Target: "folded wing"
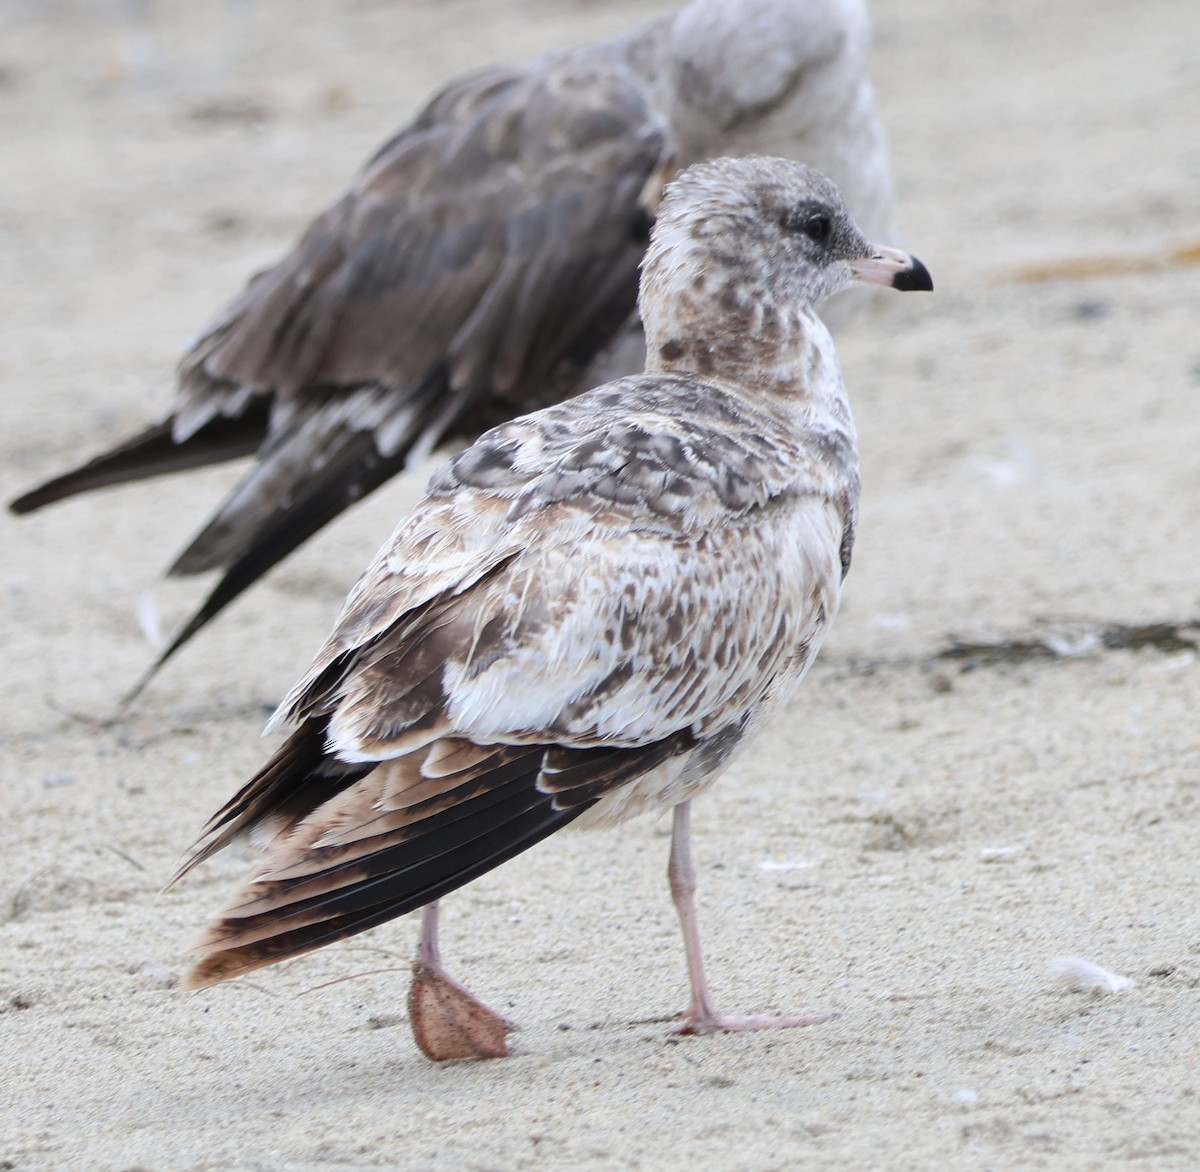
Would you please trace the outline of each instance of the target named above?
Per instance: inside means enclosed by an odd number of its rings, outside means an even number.
[[[773,445],[767,421],[747,420],[740,460],[725,445],[742,443],[726,426],[705,430],[703,393],[676,385],[700,418],[685,444],[668,431],[626,429],[597,444],[595,430],[561,434],[557,426],[591,404],[593,423],[610,416],[611,387],[554,411],[495,430],[444,469],[415,516],[401,527],[352,594],[326,647],[279,713],[298,727],[268,765],[208,825],[209,840],[187,867],[247,830],[269,858],[203,939],[191,984],[206,984],[320,946],[421,906],[505,861],[608,798],[622,816],[646,805],[673,805],[708,782],[765,708],[802,674],[837,603],[846,515],[842,506],[757,466],[753,480],[772,486],[762,499],[741,499],[735,469]]]

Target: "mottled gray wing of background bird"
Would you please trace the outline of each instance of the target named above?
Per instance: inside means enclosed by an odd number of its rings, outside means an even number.
[[[651,21],[623,39],[541,59],[523,67],[490,69],[452,84],[372,159],[345,197],[319,217],[285,260],[259,276],[183,357],[177,406],[169,417],[112,451],[12,502],[22,513],[90,488],[254,454],[251,472],[171,567],[174,575],[223,572],[208,598],[162,652],[141,683],[234,598],[326,523],[447,438],[472,438],[496,423],[641,369],[644,355],[634,316],[638,265],[661,186],[675,168],[720,155],[766,154],[806,161],[837,180],[859,225],[879,244],[891,240],[892,192],[886,145],[867,71],[869,20],[864,0],[693,0],[674,15]],[[863,290],[844,292],[821,309],[828,324],[846,319]]]
[[[448,436],[473,436],[494,423],[575,392],[585,369],[635,309],[638,264],[670,151],[667,137],[621,54],[609,46],[522,68],[488,70],[450,85],[410,125],[381,148],[343,198],[316,220],[284,261],[260,275],[190,349],[181,362],[179,399],[171,416],[107,454],[13,502],[14,511],[26,512],[87,489],[257,453],[255,467],[172,566],[173,575],[226,571],[208,599],[162,654],[156,668],[245,588],[335,516]]]

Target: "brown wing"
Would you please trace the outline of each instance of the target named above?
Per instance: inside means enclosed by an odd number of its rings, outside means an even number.
[[[685,800],[725,761],[778,681],[802,675],[836,606],[845,515],[822,491],[797,491],[780,470],[786,464],[805,483],[805,452],[780,456],[784,425],[764,412],[733,413],[729,393],[676,379],[637,378],[639,421],[680,416],[673,431],[634,426],[621,410],[621,383],[496,430],[440,470],[422,507],[404,522],[352,593],[325,649],[279,711],[300,726],[263,771],[214,818],[196,862],[247,830],[269,858],[202,940],[189,984],[202,986],[320,946],[420,907],[521,852],[602,800],[611,797],[623,812]]]
[[[501,420],[576,392],[582,372],[632,313],[656,177],[665,169],[669,146],[646,92],[615,50],[599,48],[519,69],[493,70],[453,84],[372,159],[350,191],[312,225],[293,251],[249,288],[191,348],[180,365],[180,406],[169,421],[183,467],[200,461],[183,453],[223,419],[238,418],[270,397],[270,425],[250,475],[180,556],[171,572],[190,575],[221,567],[226,573],[202,607],[164,652],[155,669],[239,593],[323,525],[448,435],[474,435]]]
[[[614,786],[624,784],[695,746],[687,732],[634,749],[594,750],[542,745],[480,745],[463,738],[446,738],[427,748],[381,764],[347,766],[315,750],[324,734],[320,722],[309,722],[294,734],[262,772],[214,820],[218,836],[185,866],[185,871],[248,826],[257,824],[275,835],[269,866],[246,885],[196,946],[200,959],[187,976],[187,987],[201,987],[307,952],[414,910],[454,890],[518,854],[579,816]]]

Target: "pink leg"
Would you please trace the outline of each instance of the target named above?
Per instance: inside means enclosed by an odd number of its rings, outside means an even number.
[[[422,927],[408,999],[410,1026],[418,1046],[427,1057],[436,1061],[463,1058],[497,1058],[509,1055],[505,1034],[516,1027],[480,1001],[447,973],[441,962],[438,940],[438,902],[434,901],[423,909]]]
[[[786,1017],[769,1015],[725,1016],[717,1013],[712,1001],[705,972],[694,901],[696,883],[690,848],[690,802],[683,802],[674,808],[673,832],[668,871],[670,889],[682,927],[691,991],[690,1003],[675,1031],[686,1035],[719,1032],[749,1031],[767,1028],[787,1028],[816,1024],[829,1020],[834,1015],[826,1014],[803,1017]]]

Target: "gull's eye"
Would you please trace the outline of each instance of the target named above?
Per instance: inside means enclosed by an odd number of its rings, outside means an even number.
[[[787,232],[797,235],[802,235],[818,245],[826,245],[830,240],[833,230],[833,220],[828,211],[811,202],[806,201],[798,206],[794,206],[786,211],[781,218],[782,225]]]
[[[806,216],[798,225],[800,232],[816,243],[823,244],[828,240],[832,229],[832,223],[829,216],[822,214]]]

